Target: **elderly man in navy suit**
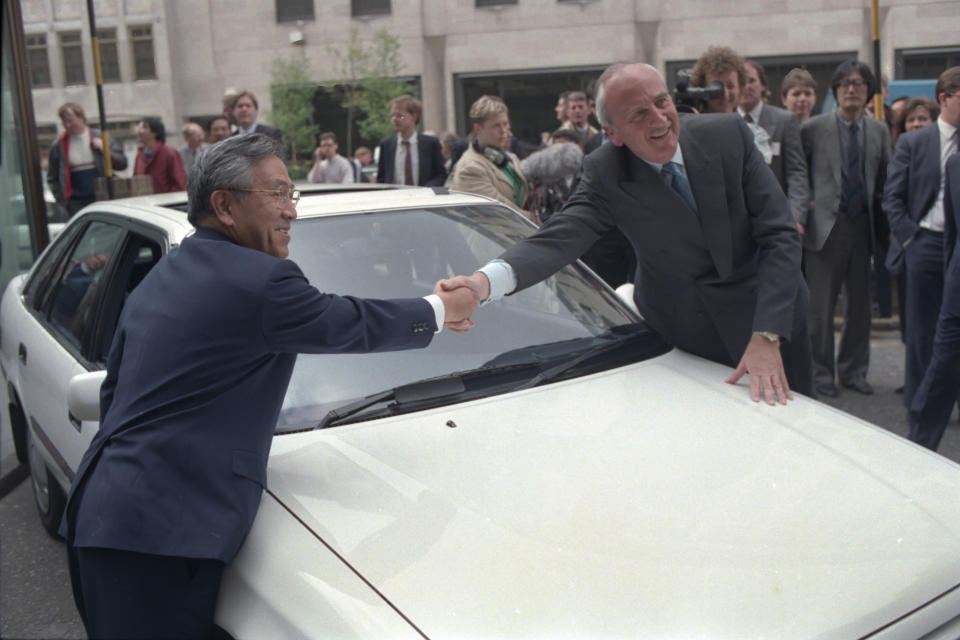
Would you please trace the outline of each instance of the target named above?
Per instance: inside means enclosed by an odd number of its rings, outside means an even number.
[[[411,95],[403,94],[390,102],[390,116],[397,135],[384,138],[380,143],[377,183],[429,186],[442,186],[447,177],[440,140],[434,136],[416,132],[421,112],[421,102]]]
[[[611,142],[584,158],[583,178],[563,209],[551,217],[537,232],[470,276],[459,276],[438,283],[438,291],[461,286],[472,288],[479,301],[492,300],[535,284],[582,255],[606,232],[619,227],[637,253],[634,300],[647,322],[679,348],[736,368],[726,382],[735,383],[748,372],[752,400],[786,403],[793,389],[809,395],[812,385],[810,345],[806,327],[807,290],[800,271],[800,236],[786,197],[756,147],[753,134],[736,113],[679,117],[659,71],[650,65],[618,63],[608,67],[598,80],[597,113]]]
[[[221,573],[238,551],[253,522],[265,482],[271,440],[298,352],[353,353],[426,347],[444,322],[464,320],[476,306],[470,293],[429,295],[420,299],[368,300],[324,294],[310,285],[296,264],[286,259],[298,195],[279,156],[280,144],[262,133],[226,139],[201,156],[188,184],[189,218],[198,230],[158,263],[126,301],[107,360],[107,374],[101,390],[101,427],[77,469],[60,532],[66,538],[76,601],[89,635],[96,638],[195,638],[210,636]]]
[[[931,360],[923,378],[919,384],[909,411],[909,439],[933,450],[937,449],[960,392],[960,245],[960,158],[960,154],[953,154],[946,163],[943,204],[945,217],[944,258],[946,265],[942,303],[936,328]]]
[[[960,125],[960,65],[948,69],[940,75],[935,89],[942,111],[935,124],[901,135],[890,163],[883,204],[895,240],[893,250],[903,252],[906,266],[906,304],[901,313],[906,319],[906,357],[904,391],[904,405],[910,410],[918,386],[931,360],[937,320],[944,288],[944,233],[946,220],[944,191],[945,179],[944,167],[949,156],[957,150],[957,132]]]

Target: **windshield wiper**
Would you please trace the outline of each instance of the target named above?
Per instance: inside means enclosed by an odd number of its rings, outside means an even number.
[[[317,429],[327,428],[372,406],[386,402],[395,401],[398,405],[425,401],[458,394],[465,392],[465,386],[461,377],[457,374],[449,376],[430,379],[399,386],[379,393],[373,394],[329,411],[317,426]]]
[[[532,388],[558,378],[568,371],[577,367],[586,361],[622,346],[636,337],[636,334],[617,336],[609,334],[603,337],[603,342],[588,349],[571,359],[542,371],[525,383],[517,387],[517,391]]]
[[[350,418],[354,418],[372,407],[386,403],[392,403],[385,407],[368,412],[378,414],[386,412],[397,413],[402,409],[414,410],[425,406],[447,403],[465,396],[478,397],[485,394],[467,390],[467,382],[482,378],[499,377],[506,376],[512,380],[518,370],[539,367],[537,362],[523,363],[481,368],[465,372],[459,372],[406,384],[361,398],[336,408],[328,412],[315,428],[322,429],[335,426]]]

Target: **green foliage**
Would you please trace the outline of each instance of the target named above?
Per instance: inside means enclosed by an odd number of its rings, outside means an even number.
[[[310,78],[308,61],[302,49],[298,49],[288,57],[280,56],[274,59],[271,78],[272,108],[270,115],[273,124],[284,132],[284,142],[287,146],[289,160],[296,166],[298,153],[311,153],[314,145],[315,124],[313,120],[313,100],[316,90],[316,84]]]
[[[394,133],[389,114],[389,101],[410,90],[406,81],[399,78],[403,66],[399,59],[400,41],[385,28],[375,32],[369,42],[362,41],[355,27],[344,47],[330,47],[330,51],[337,63],[337,70],[340,77],[336,84],[339,90],[335,92],[341,104],[348,113],[347,136],[347,149],[353,149],[352,135],[353,121],[357,120],[359,131],[364,138],[376,140]]]

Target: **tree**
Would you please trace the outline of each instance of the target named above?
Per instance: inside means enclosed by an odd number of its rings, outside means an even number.
[[[337,71],[340,77],[336,83],[338,89],[335,93],[347,113],[347,149],[353,149],[352,133],[354,120],[358,121],[359,132],[366,138],[378,139],[391,134],[393,130],[389,114],[389,101],[410,90],[407,82],[399,78],[403,66],[399,59],[400,41],[385,28],[375,32],[369,42],[362,41],[356,29],[352,27],[347,45],[340,47],[330,47],[331,53],[337,61]]]
[[[270,113],[273,124],[284,132],[284,140],[288,148],[288,156],[292,174],[299,173],[301,168],[298,159],[298,150],[313,150],[315,126],[313,118],[313,100],[317,85],[310,80],[308,62],[303,50],[297,50],[289,57],[279,56],[274,59],[271,78],[272,108]]]

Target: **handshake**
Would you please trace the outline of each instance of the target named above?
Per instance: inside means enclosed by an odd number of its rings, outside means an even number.
[[[441,280],[436,283],[433,293],[439,297],[444,304],[445,314],[444,326],[452,331],[459,333],[465,333],[476,324],[470,318],[480,303],[486,300],[490,294],[490,288],[488,278],[479,271],[470,276],[456,276],[452,278]]]

